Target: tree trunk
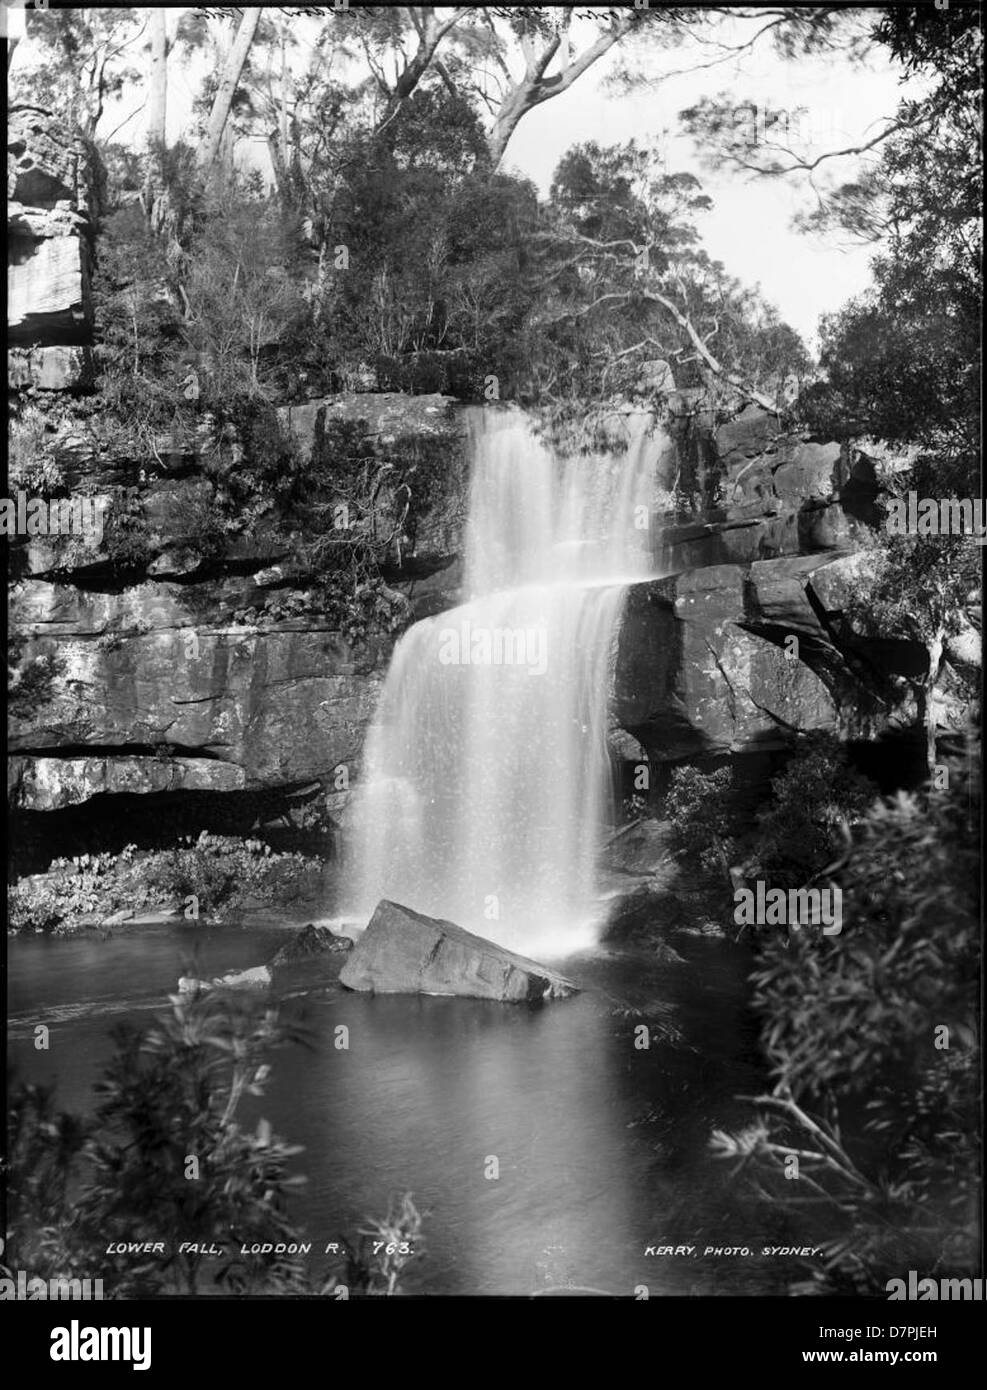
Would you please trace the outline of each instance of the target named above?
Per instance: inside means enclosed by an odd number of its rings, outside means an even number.
[[[208,170],[219,157],[223,138],[236,89],[242,75],[248,53],[260,20],[262,8],[244,10],[233,46],[226,60],[214,101],[201,151],[201,163]]]
[[[536,106],[568,90],[582,74],[624,37],[633,22],[633,15],[624,14],[614,18],[612,22],[583,53],[574,58],[569,47],[568,34],[566,29],[564,47],[561,34],[548,39],[540,54],[536,52],[532,40],[521,39],[525,62],[525,73],[511,88],[498,111],[487,141],[492,166],[495,170],[500,164],[511,136],[523,117]],[[561,47],[563,62],[561,71],[548,77],[544,74]]]
[[[15,7],[5,4],[7,24],[7,67],[9,71],[17,45],[25,35],[25,12],[23,8]]]
[[[937,706],[935,690],[941,668],[945,635],[944,629],[940,629],[927,643],[929,658],[929,669],[927,681],[922,688],[920,699],[922,719],[925,727],[926,755],[927,768],[930,776],[937,761]]]
[[[166,146],[167,89],[167,59],[168,55],[167,24],[167,11],[159,7],[150,10],[151,46],[151,68],[149,85],[147,143],[150,152],[160,154]]]
[[[421,18],[417,26],[419,43],[416,51],[405,65],[388,97],[383,114],[377,125],[378,132],[388,126],[402,104],[413,92],[433,60],[436,51],[443,38],[471,11],[469,6],[459,8],[451,12],[444,11],[441,20],[434,7],[421,7]]]

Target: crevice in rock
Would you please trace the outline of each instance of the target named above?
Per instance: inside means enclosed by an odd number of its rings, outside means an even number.
[[[157,743],[91,744],[60,744],[56,746],[38,746],[16,747],[8,749],[11,757],[61,758],[67,759],[90,758],[129,758],[133,757],[188,758],[226,762],[230,761],[208,748],[201,746],[188,746],[162,741]]]

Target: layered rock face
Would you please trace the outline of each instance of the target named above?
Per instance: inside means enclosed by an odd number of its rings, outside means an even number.
[[[122,587],[114,581],[104,550],[40,536],[23,547],[21,576],[11,591],[11,626],[28,640],[21,659],[51,658],[57,671],[42,703],[13,715],[10,726],[13,804],[24,810],[52,810],[114,792],[291,790],[315,782],[330,791],[353,774],[394,640],[385,636],[354,641],[316,614],[289,615],[293,595],[302,595],[306,581],[297,564],[298,536],[275,514],[249,533],[233,537],[224,557],[203,559],[195,534],[183,532],[183,509],[174,499],[202,492],[199,507],[211,505],[212,485],[207,479],[191,478],[153,484],[137,496],[147,528],[144,579]],[[396,440],[424,440],[441,450],[445,466],[440,487],[421,491],[401,533],[406,546],[388,577],[416,617],[454,600],[467,474],[462,422],[444,397],[402,398],[363,396],[310,404],[298,442],[305,459],[320,447],[322,423],[329,412],[347,411],[383,462]],[[416,466],[406,460],[389,470],[394,503],[382,498],[382,511],[394,507]],[[108,487],[110,525],[122,494]],[[265,605],[272,597],[289,614],[269,617]],[[105,456],[92,462],[94,471],[111,469]],[[81,475],[86,469],[78,447],[74,456]],[[297,411],[285,426],[298,430]]]
[[[11,108],[8,131],[8,382],[13,391],[32,387],[40,391],[87,390],[93,380],[91,275],[95,176],[94,161],[81,140],[70,139],[48,113],[38,108],[23,106]]]

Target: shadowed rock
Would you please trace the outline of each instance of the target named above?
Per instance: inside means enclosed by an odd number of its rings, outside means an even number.
[[[416,993],[461,996],[516,1002],[568,997],[578,988],[555,972],[446,921],[431,918],[393,902],[381,900],[363,936],[350,955],[339,978],[349,989],[380,993]]]
[[[328,954],[349,952],[353,947],[353,941],[348,937],[336,935],[327,927],[308,924],[274,954],[269,963],[274,968]]]

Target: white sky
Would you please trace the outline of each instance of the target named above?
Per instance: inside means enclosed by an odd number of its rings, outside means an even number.
[[[557,160],[572,144],[592,139],[605,143],[661,136],[669,172],[693,172],[715,205],[698,223],[706,250],[746,285],[760,285],[765,296],[814,347],[819,315],[833,311],[868,285],[872,249],[799,234],[790,226],[795,212],[814,207],[814,197],[802,178],[745,180],[740,174],[702,169],[693,142],[678,131],[678,112],[705,97],[728,91],[738,106],[750,100],[773,109],[808,109],[802,125],[814,134],[811,156],[856,144],[878,132],[881,117],[893,113],[902,94],[898,69],[892,69],[885,53],[874,53],[860,69],[830,58],[784,63],[764,43],[758,50],[715,68],[675,77],[647,92],[618,96],[605,90],[605,78],[617,59],[613,50],[565,93],[530,112],[520,124],[508,148],[505,167],[516,167],[546,192]],[[860,164],[853,158],[823,164],[817,181],[845,181]],[[675,55],[657,55],[654,67],[685,67],[690,56],[682,49]]]
[[[760,285],[765,296],[814,348],[819,315],[836,309],[868,284],[871,249],[798,234],[790,226],[795,211],[811,206],[812,196],[804,182],[791,179],[746,181],[736,174],[703,170],[691,141],[678,132],[678,110],[727,90],[738,105],[750,100],[770,107],[805,108],[815,137],[811,154],[856,143],[876,132],[881,117],[893,113],[903,89],[884,52],[879,49],[859,68],[840,58],[815,58],[786,64],[763,42],[755,50],[714,67],[669,78],[653,89],[620,96],[606,88],[606,79],[619,57],[613,49],[564,93],[525,115],[508,146],[505,166],[531,178],[544,194],[560,156],[575,143],[591,140],[604,144],[659,138],[669,172],[694,172],[715,206],[698,221],[706,250],[746,285]],[[169,139],[187,133],[192,101],[202,76],[204,58],[190,62],[171,60],[169,75]],[[137,144],[143,139],[142,89],[127,91],[106,115],[99,131],[104,137],[133,111],[137,112],[116,138]],[[655,73],[710,59],[709,54],[684,47],[671,53],[656,52],[648,65]],[[824,165],[820,181],[849,178],[855,163],[851,158]],[[31,58],[31,43],[23,42],[15,52],[14,71]],[[749,29],[723,35],[729,42],[749,35]],[[574,25],[577,50],[585,31]]]

